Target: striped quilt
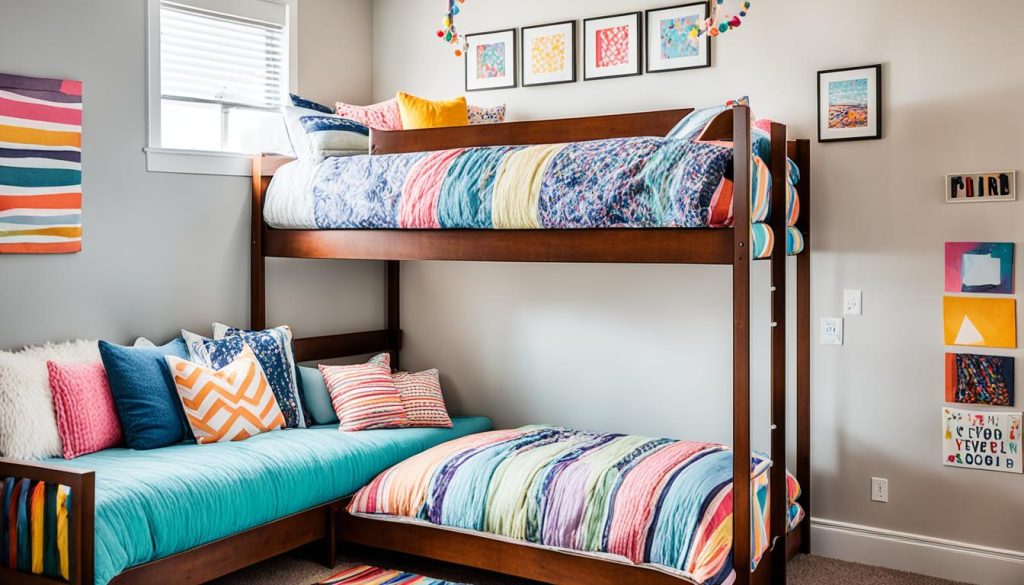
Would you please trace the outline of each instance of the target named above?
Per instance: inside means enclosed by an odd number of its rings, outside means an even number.
[[[276,176],[268,194],[266,218],[272,227],[296,229],[560,229],[605,228],[694,228],[731,226],[733,221],[732,148],[717,144],[672,138],[638,137],[549,145],[484,147],[391,155],[333,157],[316,164],[294,163],[311,178],[290,180],[293,192],[279,186],[290,182]],[[757,257],[769,256],[775,236],[766,224],[770,211],[771,175],[761,157],[755,155],[751,213]],[[791,227],[799,215],[798,195],[790,184],[787,213]],[[308,202],[309,211],[281,213],[277,210],[289,208],[282,196]],[[803,242],[790,234],[786,239],[792,246]],[[800,246],[789,249],[789,253],[800,253]],[[797,172],[788,181],[795,184]]]
[[[445,443],[386,470],[354,496],[348,510],[354,514],[417,521],[457,529],[475,531],[555,549],[589,553],[672,572],[703,584],[723,584],[732,582],[732,451],[722,445],[613,434],[604,434],[541,426],[531,426],[518,429],[476,434]],[[768,471],[772,462],[756,454],[752,459],[754,566],[768,548]],[[791,527],[803,517],[795,503],[800,491],[794,478],[788,476]]]
[[[0,253],[68,253],[81,251],[81,149],[82,95],[80,82],[0,74]]]

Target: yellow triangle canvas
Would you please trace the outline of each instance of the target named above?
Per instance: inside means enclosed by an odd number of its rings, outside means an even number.
[[[1017,347],[1016,330],[1016,300],[1011,298],[948,297],[944,297],[944,328],[946,345],[956,345],[1013,349]]]

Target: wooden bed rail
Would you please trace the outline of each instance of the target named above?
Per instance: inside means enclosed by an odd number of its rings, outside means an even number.
[[[74,585],[92,585],[94,581],[94,534],[95,472],[47,464],[0,459],[0,478],[10,477],[67,486],[71,491],[71,515],[69,519],[69,581],[24,573],[8,567],[0,567],[0,584],[21,584],[25,585],[67,583]]]
[[[486,125],[399,131],[371,131],[371,154],[393,154],[441,150],[446,149],[491,146],[544,144],[642,136],[664,136],[694,109],[689,108],[650,112],[545,120],[515,122]]]

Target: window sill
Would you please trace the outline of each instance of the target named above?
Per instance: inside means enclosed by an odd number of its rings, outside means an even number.
[[[147,171],[154,172],[252,177],[252,155],[234,153],[156,148],[144,148],[147,159]]]

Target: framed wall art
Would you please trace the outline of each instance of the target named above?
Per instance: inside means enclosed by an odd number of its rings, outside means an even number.
[[[694,31],[699,32],[699,24],[707,19],[709,14],[709,2],[702,1],[682,5],[646,11],[646,73],[654,73],[711,67],[711,35],[705,34],[694,36]]]
[[[830,142],[877,139],[882,138],[882,65],[872,65],[822,71],[818,73],[818,142]]]
[[[522,86],[527,87],[577,82],[577,21],[569,21],[521,28],[521,42]]]
[[[4,143],[0,149],[0,254],[63,254],[80,252],[82,247],[82,85],[80,81],[31,77],[0,73],[0,92],[5,96],[0,101],[0,142]]]
[[[505,30],[466,35],[467,49],[465,57],[466,65],[466,92],[513,88],[517,86],[517,29]]]
[[[625,14],[593,18],[583,20],[584,42],[584,80],[593,80],[642,75],[641,65],[643,46],[641,39],[642,33],[642,12],[635,12]]]

